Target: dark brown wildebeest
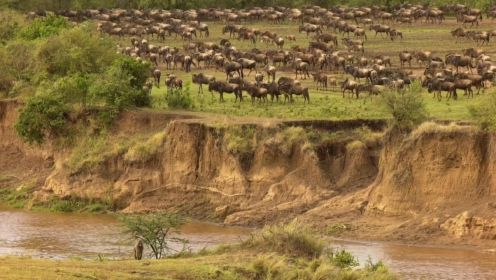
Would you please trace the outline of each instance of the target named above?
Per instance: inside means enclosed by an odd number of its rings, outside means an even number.
[[[460,15],[457,19],[462,23],[464,27],[467,23],[470,23],[472,28],[475,23],[478,27],[479,23],[479,17],[470,15]]]
[[[226,80],[228,80],[231,73],[236,73],[241,77],[243,77],[243,67],[240,63],[233,61],[228,61],[224,63],[224,68],[226,75]]]
[[[255,103],[255,99],[259,99],[259,101],[267,102],[267,95],[268,91],[266,88],[257,86],[258,85],[250,84],[245,84],[244,82],[243,86],[243,89],[246,90],[251,97],[252,101],[252,105],[253,104]]]
[[[410,68],[411,68],[411,61],[413,58],[412,54],[406,51],[403,51],[399,53],[399,56],[401,68],[403,68],[405,63],[408,63]]]
[[[358,85],[358,83],[354,81],[349,80],[349,78],[346,79],[346,80],[341,83],[341,87],[343,95],[343,99],[345,96],[345,92],[348,91],[349,91],[351,96],[354,94],[354,90],[355,92]],[[358,99],[358,94],[357,97]]]
[[[302,75],[304,80],[305,79],[308,77],[310,77],[309,70],[309,64],[305,62],[298,58],[299,59],[295,59],[293,66],[295,70],[296,79],[298,78],[298,74],[299,72],[301,77]]]
[[[175,75],[170,74],[172,75],[168,75],[167,79],[165,80],[165,84],[168,89],[180,89],[182,90],[183,85],[183,81],[175,76]]]
[[[236,84],[233,84],[222,81],[211,81],[208,88],[209,92],[213,92],[214,91],[219,93],[220,97],[220,102],[224,102],[223,94],[226,93],[234,93],[235,97],[235,101],[239,100],[242,101],[242,96],[241,89],[240,85]]]
[[[267,90],[267,94],[271,95],[271,101],[273,102],[274,98],[275,96],[278,103],[279,101],[279,97],[281,94],[280,90],[279,92],[279,87],[277,83],[274,81],[270,83],[262,83],[261,86]]]
[[[259,85],[263,82],[264,76],[262,73],[258,72],[255,75],[255,79],[257,86],[261,86]]]
[[[215,81],[215,79],[214,77],[210,75],[206,75],[202,73],[198,73],[200,74],[193,74],[192,76],[192,80],[193,84],[198,84],[199,86],[198,93],[203,93],[203,85],[208,85],[211,81]]]
[[[321,72],[316,72],[318,73],[312,73],[313,79],[314,77],[314,82],[318,83],[317,84],[317,88],[315,89],[319,90],[319,85],[321,90],[327,90],[328,88],[328,76],[325,74]]]
[[[304,99],[303,103],[307,102],[308,103],[310,102],[309,93],[309,89],[298,84],[296,84],[291,86],[288,93],[289,95],[290,102],[293,102],[293,95],[302,96]]]
[[[154,79],[155,83],[157,87],[160,87],[161,73],[161,71],[159,69],[155,68],[152,72],[152,76]]]
[[[273,82],[275,81],[276,71],[276,67],[268,65],[266,65],[263,69],[267,74],[267,81],[270,82],[272,76],[272,80]]]

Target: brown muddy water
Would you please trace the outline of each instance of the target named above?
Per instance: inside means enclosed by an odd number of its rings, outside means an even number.
[[[99,256],[110,258],[130,258],[132,249],[131,242],[123,233],[123,229],[113,216],[105,215],[63,214],[29,212],[0,207],[0,255],[12,255],[59,259],[77,257],[88,259],[95,259]],[[382,260],[395,272],[401,275],[403,279],[496,279],[496,254],[473,250],[461,249],[423,247],[370,242],[362,242],[334,240],[331,245],[337,249],[344,249],[353,253],[363,266],[369,257],[374,261]],[[237,242],[248,236],[250,229],[227,227],[205,223],[192,222],[183,227],[181,237],[190,240],[189,247],[194,251],[224,243]]]

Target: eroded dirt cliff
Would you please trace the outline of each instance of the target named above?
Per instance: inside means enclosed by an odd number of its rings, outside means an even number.
[[[482,239],[485,245],[496,238],[496,202],[495,198],[496,178],[492,175],[496,170],[496,137],[469,126],[426,124],[408,135],[385,131],[384,121],[313,122],[309,121],[286,122],[261,119],[240,119],[203,115],[153,113],[140,111],[124,113],[111,133],[110,139],[129,138],[140,133],[154,139],[154,149],[147,149],[146,157],[133,156],[130,145],[119,148],[119,152],[111,153],[89,168],[74,169],[72,148],[48,144],[42,147],[29,147],[22,143],[15,134],[13,127],[20,104],[16,101],[0,102],[0,187],[13,186],[28,182],[36,186],[36,199],[45,199],[51,196],[91,199],[109,199],[119,209],[126,212],[161,211],[178,211],[197,218],[214,220],[233,225],[260,225],[299,217],[326,231],[336,225],[347,225],[335,235],[347,238],[358,238],[396,240],[430,243],[443,243],[460,242],[476,244]],[[146,149],[147,137],[138,139]]]

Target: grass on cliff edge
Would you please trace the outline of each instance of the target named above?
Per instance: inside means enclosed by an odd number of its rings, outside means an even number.
[[[375,264],[371,263],[359,269],[354,269],[358,264],[355,258],[346,251],[337,252],[332,251],[324,252],[324,243],[304,225],[295,220],[290,224],[267,227],[253,234],[252,238],[240,244],[222,246],[212,250],[204,250],[194,254],[185,254],[169,259],[136,261],[124,260],[113,261],[100,258],[96,261],[70,260],[57,261],[10,257],[0,258],[0,274],[3,279],[246,279],[297,280],[385,279],[396,279],[381,262]]]

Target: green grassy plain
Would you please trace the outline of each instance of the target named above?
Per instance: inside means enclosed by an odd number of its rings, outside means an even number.
[[[312,102],[308,105],[304,105],[302,99],[296,99],[295,104],[272,103],[252,105],[248,98],[240,104],[234,102],[234,96],[228,94],[225,98],[226,102],[220,104],[217,93],[213,96],[204,88],[206,94],[202,95],[197,94],[197,85],[190,85],[191,96],[194,102],[192,111],[239,116],[265,117],[287,119],[331,119],[335,120],[361,118],[373,119],[390,117],[380,102],[380,97],[372,97],[362,94],[359,100],[348,98],[343,98],[338,88],[332,88],[328,91],[317,91],[316,86],[311,79],[302,80],[303,85],[308,86],[311,90],[310,97]],[[456,40],[451,36],[450,31],[460,26],[454,18],[450,18],[442,24],[419,23],[413,24],[393,24],[391,25],[404,33],[404,39],[393,41],[380,36],[375,37],[371,31],[367,32],[368,39],[365,44],[365,57],[373,57],[381,54],[390,56],[393,61],[393,67],[399,67],[398,54],[402,50],[413,51],[432,51],[434,55],[444,58],[446,54],[456,52],[460,53],[464,48],[477,47],[475,43],[467,39]],[[423,97],[431,119],[456,120],[472,120],[468,107],[481,103],[481,97],[494,90],[490,89],[471,100],[461,95],[457,101],[444,99],[440,102],[425,91]],[[276,32],[281,35],[296,35],[298,41],[286,43],[285,50],[296,45],[306,47],[311,38],[307,38],[306,34],[297,32],[298,27],[297,23],[280,24],[270,24],[263,22],[247,22],[247,26]],[[187,82],[191,81],[191,74],[202,72],[213,75],[220,79],[225,79],[225,74],[212,68],[204,69],[198,69],[194,67],[192,73],[186,73],[182,71],[165,69],[164,65],[160,65],[163,78],[168,74],[174,74]],[[198,38],[198,40],[217,43],[223,38],[227,38],[229,34],[221,35],[222,23],[208,22],[211,32],[210,38]],[[164,99],[166,92],[164,85],[160,88],[154,87],[152,94],[154,102],[153,107],[157,109],[168,109]],[[259,42],[255,45],[249,42],[230,39],[239,50],[246,51],[256,47],[263,51],[275,48]],[[167,37],[165,41],[151,40],[152,44],[174,46],[182,49],[186,42],[174,37]],[[483,23],[474,30],[492,30],[494,26],[492,21],[484,19]],[[289,68],[278,70],[277,77],[286,76],[295,77]],[[414,62],[411,69],[418,77],[423,71],[423,66]],[[487,46],[480,47],[491,55],[495,54],[494,43],[492,42]],[[338,82],[346,79],[342,72],[333,72],[329,75],[336,77]],[[129,44],[125,38],[119,42],[123,45]],[[253,72],[247,79],[254,80]]]

